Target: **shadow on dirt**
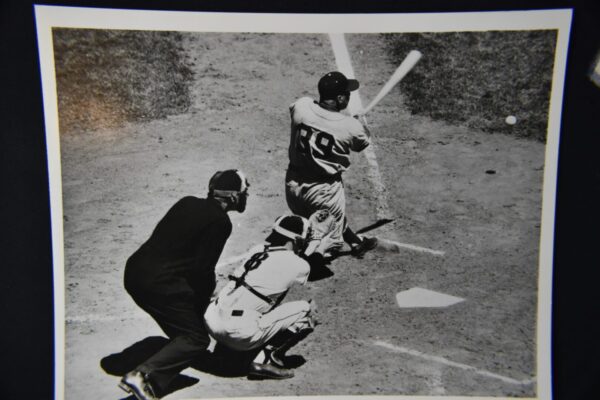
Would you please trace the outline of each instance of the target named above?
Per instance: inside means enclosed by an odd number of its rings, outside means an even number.
[[[217,344],[213,352],[209,353],[195,361],[192,367],[197,370],[203,372],[222,377],[242,377],[247,375],[251,363],[260,351],[260,349],[245,352],[235,351],[223,346]],[[286,368],[298,368],[306,362],[304,357],[297,355],[284,356],[283,361]]]
[[[191,367],[199,371],[222,377],[239,377],[246,376],[248,371],[249,365],[258,353],[258,351],[242,352],[235,351],[221,345],[217,344],[212,353],[208,352],[194,362]]]
[[[129,347],[118,353],[111,354],[101,359],[100,366],[107,374],[117,376],[122,376],[136,368],[140,364],[158,351],[170,341],[166,337],[152,336],[135,343]],[[164,396],[193,385],[200,381],[199,379],[180,374],[176,376],[169,386],[162,395]],[[134,395],[123,398],[122,400],[136,400]]]
[[[238,352],[217,344],[212,352],[207,352],[197,359],[190,367],[202,372],[221,377],[243,377],[247,375],[249,366],[260,350],[255,350],[247,352]],[[107,374],[115,376],[122,376],[136,368],[140,364],[161,349],[169,341],[166,337],[152,336],[137,342],[120,352],[111,354],[101,359],[100,366]],[[198,379],[179,374],[168,388],[167,394],[198,383]],[[298,368],[306,362],[305,358],[299,355],[289,355],[284,357],[284,363],[287,368]]]
[[[244,352],[233,351],[223,346],[216,345],[213,352],[207,352],[197,359],[190,367],[202,372],[221,377],[245,377],[248,372],[249,365],[256,356],[259,350]],[[107,374],[120,377],[133,370],[140,364],[158,351],[170,341],[166,337],[152,336],[143,339],[126,348],[120,352],[111,354],[101,359],[100,366]],[[162,395],[163,396],[199,383],[199,379],[180,374],[171,383]],[[284,361],[287,368],[297,368],[306,362],[303,356],[296,355],[285,356]],[[134,400],[135,396],[129,396],[120,400]]]
[[[316,281],[328,278],[334,275],[333,271],[326,265],[321,265],[317,266],[311,267],[310,273],[308,279],[310,281]]]
[[[129,372],[158,351],[168,342],[168,338],[157,336],[152,336],[135,343],[129,347],[118,353],[111,354],[101,359],[100,364],[101,367],[107,374],[117,376],[122,376]]]

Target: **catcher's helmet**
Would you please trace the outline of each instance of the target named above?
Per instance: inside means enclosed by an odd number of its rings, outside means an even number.
[[[240,212],[245,211],[246,199],[248,195],[248,189],[250,185],[246,177],[241,171],[232,168],[231,170],[219,171],[215,173],[209,182],[209,197],[215,197],[223,199],[227,201],[231,204],[232,208]]]
[[[272,232],[270,234],[266,239],[266,241],[274,244],[280,244],[292,240],[295,246],[295,250],[299,252],[303,251],[310,236],[310,223],[306,218],[295,215],[289,215],[277,218],[274,224]]]

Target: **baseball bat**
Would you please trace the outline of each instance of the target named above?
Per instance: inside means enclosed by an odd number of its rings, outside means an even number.
[[[364,227],[356,231],[355,233],[358,234],[364,233],[375,229],[379,227],[394,221],[393,219],[380,219],[374,223]]]
[[[364,109],[360,111],[360,115],[363,115],[367,113],[376,105],[380,102],[382,98],[388,94],[395,85],[399,83],[416,64],[422,56],[421,52],[417,50],[412,50],[406,57],[391,76],[375,97]]]

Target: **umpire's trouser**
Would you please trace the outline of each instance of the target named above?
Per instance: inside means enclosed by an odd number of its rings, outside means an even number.
[[[138,305],[152,316],[171,340],[160,350],[135,369],[147,375],[154,389],[159,393],[163,392],[172,380],[184,369],[190,366],[197,357],[206,351],[210,340],[203,321],[203,314],[210,298],[202,299],[195,295],[193,291],[165,297],[140,292],[129,286],[127,290]]]

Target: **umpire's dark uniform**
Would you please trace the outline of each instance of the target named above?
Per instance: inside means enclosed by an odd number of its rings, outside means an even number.
[[[224,246],[232,230],[232,224],[227,213],[214,198],[202,199],[190,196],[181,199],[172,207],[158,224],[150,237],[127,261],[124,279],[125,288],[139,306],[152,316],[171,340],[158,352],[135,369],[146,375],[154,388],[162,392],[179,372],[189,366],[196,357],[205,351],[209,343],[209,338],[203,322],[203,315],[215,287],[215,267]]]

